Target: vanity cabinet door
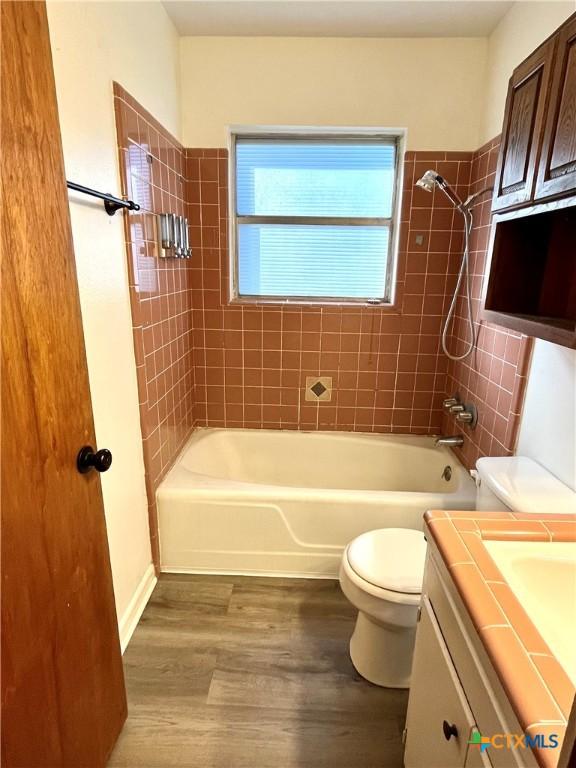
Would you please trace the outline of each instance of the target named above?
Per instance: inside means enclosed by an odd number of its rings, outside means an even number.
[[[464,768],[493,768],[490,760],[487,751],[481,752],[479,748],[473,747],[468,750],[468,751]]]
[[[493,211],[526,203],[533,198],[536,170],[541,144],[545,112],[557,38],[553,37],[544,43],[515,70],[509,83],[492,206]]]
[[[463,768],[466,764],[469,740],[476,725],[428,598],[424,596],[417,632],[406,726],[406,742],[404,760],[405,768]]]
[[[537,183],[536,195],[537,199],[555,195],[576,194],[576,13],[560,30],[551,91],[552,95],[548,111]]]

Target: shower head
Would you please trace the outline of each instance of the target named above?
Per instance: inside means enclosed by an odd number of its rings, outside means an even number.
[[[427,170],[420,179],[416,181],[416,185],[424,189],[430,193],[433,189],[435,184],[441,186],[445,183],[443,178],[439,174],[432,170]]]
[[[466,215],[465,206],[458,196],[442,176],[433,170],[427,170],[420,179],[416,180],[416,185],[429,192],[433,191],[435,185],[442,190],[456,208]]]

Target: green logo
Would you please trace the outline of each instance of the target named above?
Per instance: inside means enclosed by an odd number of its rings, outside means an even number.
[[[472,735],[471,739],[468,743],[472,745],[478,745],[481,752],[485,752],[491,743],[491,739],[487,737],[483,737],[478,730],[475,730]]]

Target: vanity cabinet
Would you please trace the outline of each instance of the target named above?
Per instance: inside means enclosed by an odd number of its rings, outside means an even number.
[[[413,684],[410,693],[406,727],[407,737],[405,755],[405,768],[420,768],[425,765],[446,768],[459,768],[470,765],[489,766],[489,762],[467,762],[468,750],[473,761],[472,752],[480,759],[480,750],[476,747],[470,750],[468,743],[477,727],[428,598],[424,597],[421,608],[412,673]]]
[[[510,329],[576,349],[576,14],[573,15],[514,71],[509,86],[492,204],[493,218],[483,296],[482,319]]]
[[[477,744],[469,744],[475,732],[487,736],[504,733],[522,733],[522,729],[447,569],[434,544],[429,542],[424,578],[420,617],[418,621],[405,733],[404,768],[539,768],[533,751],[490,748],[482,752]]]

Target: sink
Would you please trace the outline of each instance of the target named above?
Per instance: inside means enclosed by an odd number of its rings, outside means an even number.
[[[484,545],[541,635],[572,681],[576,686],[576,542],[492,541],[484,541]]]

